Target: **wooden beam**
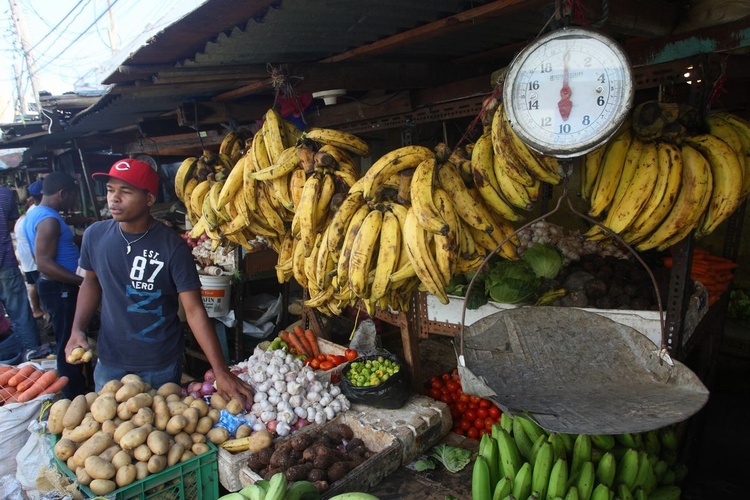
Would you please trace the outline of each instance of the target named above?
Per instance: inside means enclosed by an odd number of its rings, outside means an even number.
[[[395,114],[404,114],[413,111],[410,94],[407,90],[395,93],[387,94],[380,92],[373,93],[369,97],[350,102],[319,108],[316,112],[306,115],[307,123],[319,127],[334,126],[353,122],[371,120]]]
[[[609,5],[609,10],[602,25],[598,28],[605,32],[614,33],[620,35],[654,37],[662,37],[671,34],[677,25],[678,18],[681,2],[668,2],[664,0],[610,0]],[[594,0],[597,5],[602,0]]]
[[[178,124],[191,127],[196,123],[207,125],[234,122],[239,124],[250,123],[262,117],[267,110],[273,105],[273,97],[249,100],[242,103],[219,103],[215,102],[185,103],[177,110]]]
[[[267,79],[247,85],[238,88],[218,95],[212,98],[212,101],[217,102],[223,102],[237,99],[271,88],[273,83],[273,79]]]
[[[461,12],[378,41],[323,59],[322,62],[338,62],[358,57],[378,55],[384,52],[396,50],[402,46],[430,39],[439,36],[469,28],[487,19],[504,15],[549,3],[549,0],[497,0],[476,8]]]

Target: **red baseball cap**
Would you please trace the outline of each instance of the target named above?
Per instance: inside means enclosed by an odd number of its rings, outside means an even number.
[[[113,164],[108,173],[95,173],[91,175],[95,179],[99,177],[115,178],[123,181],[138,188],[146,190],[157,196],[158,190],[159,178],[157,173],[149,164],[139,160],[126,158],[118,161]]]

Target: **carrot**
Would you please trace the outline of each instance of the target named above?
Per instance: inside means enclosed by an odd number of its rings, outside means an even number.
[[[293,347],[297,352],[298,354],[303,355],[310,357],[310,353],[306,352],[305,346],[297,335],[293,330],[292,332],[288,332],[289,340],[289,345]]]
[[[0,365],[0,374],[2,374],[12,369],[13,367],[10,365]]]
[[[306,336],[304,330],[300,333],[295,331],[295,333],[300,341],[303,345],[307,354],[307,357],[312,357],[314,354],[314,350],[312,344]]]
[[[304,331],[302,327],[298,324],[294,326],[294,331],[298,336],[304,334]]]
[[[8,382],[8,385],[17,386],[21,382],[27,379],[36,369],[33,365],[26,365],[19,369],[18,373],[11,378]]]
[[[32,386],[35,381],[41,377],[45,372],[41,370],[34,370],[34,372],[27,378],[18,384],[17,387],[18,392],[22,392],[26,390]]]
[[[17,391],[15,387],[0,387],[0,403],[3,402],[8,402]]]
[[[14,367],[9,370],[1,374],[0,375],[0,386],[6,386],[12,377],[16,375],[19,371],[19,369],[15,367]]]
[[[317,357],[320,353],[320,351],[317,338],[313,330],[308,329],[304,331],[304,335],[307,340],[311,345],[312,351],[313,356]]]
[[[46,389],[52,385],[57,379],[57,371],[51,370],[46,372],[25,391],[18,394],[16,399],[21,403],[29,401],[40,395]]]
[[[68,376],[61,376],[49,386],[45,389],[43,391],[40,395],[55,394],[61,391],[67,384],[68,380]]]

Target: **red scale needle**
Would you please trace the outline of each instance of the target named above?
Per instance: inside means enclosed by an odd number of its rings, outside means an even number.
[[[563,61],[564,62],[563,75],[563,85],[560,92],[561,99],[558,103],[558,109],[563,120],[566,121],[569,117],[572,107],[572,102],[570,99],[572,92],[569,86],[568,79],[568,70],[569,52],[566,50]]]

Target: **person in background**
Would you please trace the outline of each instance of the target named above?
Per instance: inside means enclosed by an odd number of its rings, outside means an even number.
[[[30,246],[23,232],[23,224],[27,214],[35,209],[42,199],[42,181],[36,181],[28,186],[28,192],[31,203],[29,204],[25,214],[20,217],[15,224],[14,229],[14,233],[16,237],[16,255],[26,279],[26,286],[29,300],[34,318],[38,319],[44,316],[44,312],[41,307],[36,285],[39,275],[36,263],[32,254]]]
[[[0,186],[0,300],[10,319],[13,328],[6,329],[0,336],[0,350],[3,356],[7,356],[14,350],[23,359],[25,352],[38,349],[40,341],[36,323],[32,314],[27,295],[24,281],[15,254],[10,230],[18,218],[18,208],[14,191],[4,186]]]
[[[236,398],[242,403],[253,398],[252,388],[230,371],[224,359],[218,339],[204,307],[200,292],[200,282],[190,248],[175,231],[153,218],[150,209],[157,199],[159,176],[146,162],[125,158],[115,163],[106,174],[94,174],[94,178],[105,177],[107,184],[107,204],[113,219],[94,223],[84,233],[79,266],[86,272],[80,292],[71,335],[66,348],[66,355],[78,346],[88,349],[86,329],[97,308],[101,303],[101,322],[97,340],[97,362],[94,372],[95,390],[99,391],[106,382],[134,372],[155,388],[168,382],[181,383],[184,340],[182,324],[178,315],[179,302],[183,304],[188,324],[216,375],[217,390],[223,395]]]
[[[79,256],[79,251],[73,240],[73,233],[59,213],[69,210],[74,205],[79,190],[72,176],[61,172],[55,172],[44,178],[42,187],[43,195],[41,203],[32,212],[28,213],[23,225],[23,230],[36,261],[39,273],[37,288],[42,306],[50,316],[55,337],[58,372],[60,376],[67,376],[69,380],[63,392],[65,398],[72,399],[77,395],[87,393],[88,389],[82,366],[68,363],[65,354],[65,347],[69,339],[75,310],[79,287],[83,280],[76,272]]]

